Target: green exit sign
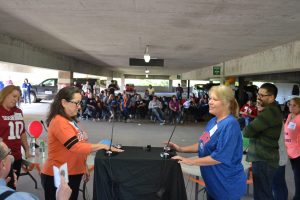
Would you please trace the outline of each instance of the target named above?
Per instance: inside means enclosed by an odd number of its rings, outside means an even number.
[[[221,75],[221,67],[219,66],[213,66],[213,75]]]

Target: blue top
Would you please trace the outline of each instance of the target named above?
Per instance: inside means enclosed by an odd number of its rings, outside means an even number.
[[[22,85],[22,88],[27,90],[29,93],[31,88],[32,87],[30,83],[25,83],[25,81]]]
[[[239,124],[235,117],[230,115],[217,123],[217,118],[215,117],[210,120],[207,125],[204,132],[199,139],[198,156],[201,157],[210,156],[221,163],[219,164],[208,166],[201,166],[200,168],[203,179],[206,185],[206,188],[210,196],[215,199],[230,200],[236,200],[241,198],[246,192],[246,175],[244,171],[242,163],[241,164],[243,153],[243,146],[242,137]]]
[[[5,199],[7,200],[40,200],[37,197],[32,194],[24,192],[14,192],[14,193],[10,195],[10,196]],[[6,191],[14,191],[14,190],[6,186],[6,183],[4,179],[0,179],[0,194],[1,194]]]
[[[1,80],[0,83],[0,91],[4,88],[4,84]]]

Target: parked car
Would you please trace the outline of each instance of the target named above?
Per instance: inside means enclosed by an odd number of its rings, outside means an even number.
[[[41,82],[40,84],[36,85],[32,85],[32,87],[30,93],[31,100],[33,103],[38,102],[42,100],[52,100],[57,93],[58,91],[58,87],[57,82],[58,84],[58,79],[56,78],[50,78]],[[92,87],[98,79],[88,78],[90,79],[84,78],[78,78],[73,80],[80,84],[85,84],[88,80]]]

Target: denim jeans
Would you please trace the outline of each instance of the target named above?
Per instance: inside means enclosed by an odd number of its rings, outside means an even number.
[[[294,159],[290,159],[291,164],[294,175],[295,187],[295,195],[293,199],[294,200],[299,200],[300,198],[300,157],[298,157]]]
[[[254,161],[253,163],[252,161],[253,178],[254,198],[254,200],[271,200],[273,199],[272,190],[272,186],[273,178],[277,169],[271,166],[265,161]]]
[[[273,199],[276,200],[287,200],[288,198],[288,189],[286,184],[285,173],[285,165],[283,166],[279,166],[277,169],[273,178],[272,190],[273,192]]]
[[[160,108],[155,108],[157,107],[153,108],[152,107],[151,111],[157,119],[161,122],[165,121],[164,120],[163,114]]]

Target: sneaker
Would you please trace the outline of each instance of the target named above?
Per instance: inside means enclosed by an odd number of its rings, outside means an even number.
[[[165,125],[165,122],[161,122],[160,125]]]

